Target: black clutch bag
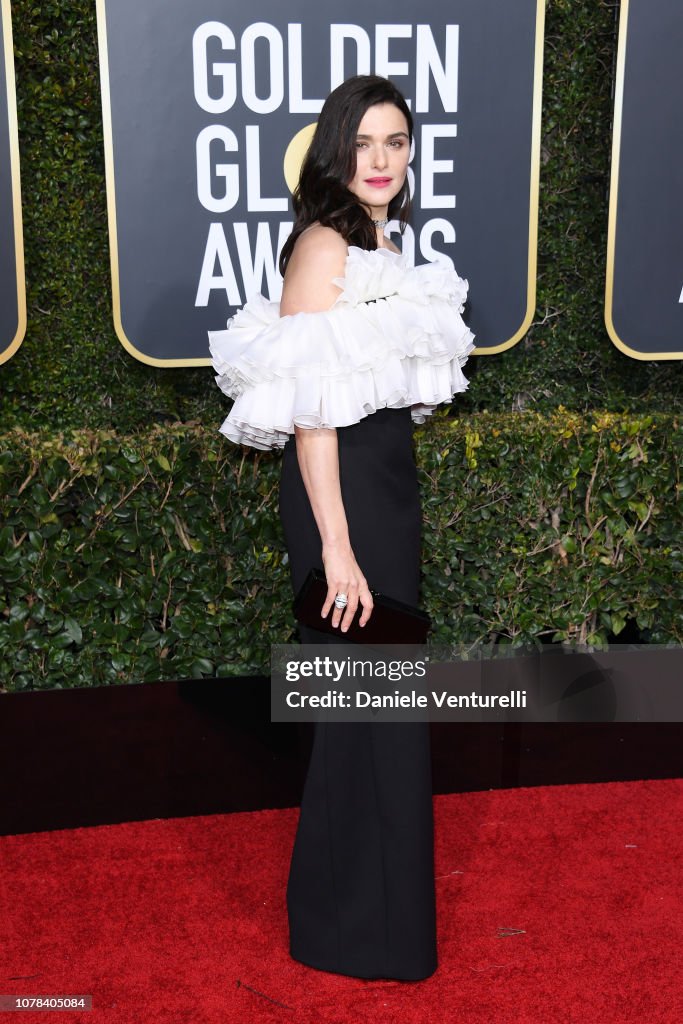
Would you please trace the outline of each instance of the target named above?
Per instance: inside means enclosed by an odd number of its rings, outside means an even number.
[[[342,641],[346,639],[365,644],[424,644],[431,625],[430,617],[419,609],[384,595],[371,589],[374,605],[370,620],[362,627],[358,625],[363,609],[360,603],[348,630],[345,634],[340,627],[331,626],[334,604],[325,619],[321,615],[321,609],[327,596],[328,588],[325,573],[315,567],[309,573],[294,601],[294,614],[298,621],[304,625],[339,637]]]

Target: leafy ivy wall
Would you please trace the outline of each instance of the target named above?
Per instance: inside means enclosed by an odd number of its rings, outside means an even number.
[[[277,514],[278,456],[255,452],[236,455],[220,436],[197,425],[177,424],[124,436],[112,431],[81,431],[58,437],[14,431],[0,457],[0,494],[4,494],[0,547],[0,685],[9,690],[94,685],[158,679],[268,672],[271,644],[293,641],[289,572]],[[561,409],[549,417],[533,413],[481,413],[461,419],[439,414],[415,432],[423,503],[424,605],[434,620],[433,640],[444,644],[586,642],[600,646],[636,628],[643,642],[683,642],[680,473],[682,433],[667,413],[640,417],[603,413],[584,416]]]

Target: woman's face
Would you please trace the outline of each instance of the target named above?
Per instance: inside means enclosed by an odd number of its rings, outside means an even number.
[[[389,202],[400,192],[405,180],[410,154],[410,144],[407,121],[403,113],[391,103],[382,103],[371,106],[366,112],[359,125],[356,140],[356,171],[348,187],[364,205],[370,208],[370,215],[375,219],[385,218]]]

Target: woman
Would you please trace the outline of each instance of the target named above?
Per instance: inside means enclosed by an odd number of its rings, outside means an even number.
[[[420,498],[412,445],[412,426],[469,384],[461,371],[475,337],[460,318],[469,286],[445,262],[412,268],[383,232],[389,220],[397,218],[403,233],[410,209],[408,169],[413,133],[412,115],[398,89],[386,79],[371,75],[352,77],[333,91],[325,102],[294,195],[295,225],[279,259],[284,282],[280,304],[253,297],[222,331],[209,333],[217,384],[236,402],[220,430],[233,441],[261,448],[283,448],[280,509],[295,594],[312,567],[323,565],[329,589],[320,615],[331,615],[339,636],[300,627],[303,643],[349,642],[344,636],[358,609],[364,626],[374,611],[370,588],[415,606],[419,599]],[[291,956],[310,966],[355,977],[418,980],[432,975],[437,965],[429,723],[347,723],[318,721],[304,789],[287,890]]]

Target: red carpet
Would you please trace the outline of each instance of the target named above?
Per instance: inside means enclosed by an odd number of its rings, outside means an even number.
[[[92,1013],[24,1012],[16,1018],[25,1022],[69,1020],[187,1024],[332,1024],[458,1022],[465,1024],[623,1024],[680,1024],[683,1019],[682,779],[611,784],[575,785],[435,796],[437,889],[440,965],[434,977],[418,983],[362,981],[315,971],[288,957],[285,884],[298,809],[165,820],[1,837],[0,993],[92,994]]]

